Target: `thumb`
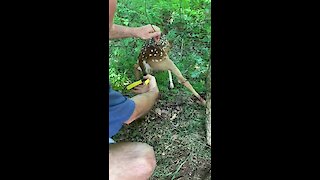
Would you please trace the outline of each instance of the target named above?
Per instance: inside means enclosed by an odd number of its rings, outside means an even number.
[[[147,76],[143,76],[144,79],[149,79],[153,77],[149,74],[145,75]]]

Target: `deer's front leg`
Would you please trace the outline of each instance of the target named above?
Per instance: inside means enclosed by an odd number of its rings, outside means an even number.
[[[168,70],[169,78],[169,82],[170,84],[169,85],[172,90],[174,87],[173,80],[172,79],[172,75],[170,70]]]
[[[134,72],[136,80],[139,80],[141,75],[140,71],[141,69],[139,65],[137,64],[135,64],[134,67]]]

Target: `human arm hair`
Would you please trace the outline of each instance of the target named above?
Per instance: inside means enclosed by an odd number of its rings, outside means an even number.
[[[135,37],[135,30],[136,32],[135,28],[131,27],[128,27],[120,25],[113,24],[109,32],[109,39],[127,38],[131,37]]]

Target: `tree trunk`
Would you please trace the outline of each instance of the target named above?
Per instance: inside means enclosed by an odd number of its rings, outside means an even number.
[[[206,130],[207,138],[207,142],[211,147],[211,61],[210,61],[208,72],[207,80],[206,84],[207,82],[207,94],[206,99],[207,103],[206,108],[207,106],[206,111],[206,116],[207,114],[206,123]]]

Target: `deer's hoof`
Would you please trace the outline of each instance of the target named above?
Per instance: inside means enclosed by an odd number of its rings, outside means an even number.
[[[196,101],[198,102],[196,103],[200,104],[204,106],[206,106],[206,101],[202,98]]]
[[[199,105],[206,106],[206,102],[204,102],[206,101],[202,102],[198,100],[196,101]]]
[[[174,84],[172,83],[173,84],[169,83],[168,88],[169,90],[174,88]]]

